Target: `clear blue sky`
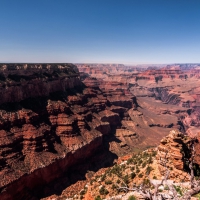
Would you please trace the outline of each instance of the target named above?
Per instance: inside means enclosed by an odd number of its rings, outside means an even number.
[[[200,0],[0,0],[0,5],[1,9],[0,16],[0,62],[70,62],[77,63],[81,62],[104,63],[124,63],[128,64],[135,63],[186,63],[195,63],[200,62]]]

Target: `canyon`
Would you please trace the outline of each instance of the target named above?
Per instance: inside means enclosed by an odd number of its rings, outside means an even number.
[[[48,199],[54,194],[61,195],[62,191],[78,180],[83,179],[88,171],[97,171],[102,168],[110,166],[120,157],[130,153],[156,147],[160,144],[160,140],[174,130],[180,131],[184,134],[199,140],[200,106],[200,65],[185,65],[147,66],[127,66],[115,64],[108,65],[104,64],[70,64],[64,63],[44,64],[35,63],[25,64],[21,63],[15,64],[0,64],[0,91],[1,95],[0,104],[0,164],[0,199],[4,200],[21,199]],[[174,165],[180,170],[182,165],[180,158]],[[195,158],[196,164],[200,164],[199,150]],[[198,142],[195,149],[200,150]],[[163,147],[159,146],[161,154]]]

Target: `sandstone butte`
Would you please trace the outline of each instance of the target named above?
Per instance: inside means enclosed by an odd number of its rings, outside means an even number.
[[[0,199],[4,200],[21,199],[39,199],[59,192],[65,187],[69,186],[74,180],[69,178],[71,172],[76,169],[85,172],[89,169],[97,170],[102,166],[106,166],[112,163],[116,157],[135,150],[158,145],[160,140],[173,129],[177,129],[189,134],[198,138],[199,112],[198,104],[200,87],[198,76],[199,72],[198,67],[184,68],[184,66],[167,66],[158,70],[127,67],[120,65],[112,65],[108,66],[98,65],[90,66],[80,65],[76,66],[72,64],[0,64],[0,138]],[[177,155],[178,161],[172,161],[179,170],[184,166],[179,162],[181,158],[180,151]],[[199,164],[199,159],[197,155],[195,163]],[[163,146],[160,146],[158,152],[162,152]],[[179,86],[184,80],[184,87]],[[173,144],[169,147],[174,149]],[[161,142],[164,146],[166,142]]]

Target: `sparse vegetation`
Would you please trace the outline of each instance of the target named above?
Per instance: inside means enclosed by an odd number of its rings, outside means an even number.
[[[134,179],[136,175],[133,171],[131,174],[131,179]]]
[[[199,200],[200,200],[200,193],[197,194],[193,197],[195,197]]]
[[[153,169],[151,166],[148,166],[146,169],[146,175],[149,175],[150,173]]]
[[[140,178],[144,177],[143,176],[143,174],[141,173],[137,176]]]
[[[136,197],[132,195],[130,196],[129,196],[128,200],[136,200]]]
[[[102,200],[100,196],[96,196],[98,197],[95,197],[95,200]]]
[[[84,190],[83,189],[80,193],[80,195],[85,195],[86,191]]]
[[[121,182],[118,178],[117,183],[119,184]]]
[[[128,174],[127,176],[126,174],[123,178],[124,183],[128,184],[129,182]]]
[[[112,181],[111,180],[107,180],[106,179],[105,184],[108,185],[112,184]]]
[[[119,187],[125,187],[134,182],[137,183],[138,180],[145,185],[149,187],[150,184],[147,175],[149,175],[153,169],[151,167],[149,163],[152,161],[153,155],[155,155],[156,154],[152,151],[148,152],[149,151],[146,151],[142,153],[135,154],[130,158],[126,161],[121,164],[116,164],[112,167],[105,170],[105,172],[100,175],[97,175],[93,177],[90,181],[90,185],[95,189],[96,187],[96,192],[100,195],[96,196],[95,200],[99,200],[103,198],[106,198],[106,195],[115,195],[119,194]],[[87,190],[82,190],[79,197],[84,197],[85,193],[86,195]],[[130,199],[137,199],[133,196],[130,196]]]
[[[141,171],[138,169],[137,168],[136,173],[139,173]]]
[[[180,186],[177,186],[173,185],[178,194],[181,194],[179,195],[183,196],[183,194],[182,190]]]
[[[106,195],[110,192],[104,187],[106,186],[102,186],[99,191],[100,194],[102,195]]]

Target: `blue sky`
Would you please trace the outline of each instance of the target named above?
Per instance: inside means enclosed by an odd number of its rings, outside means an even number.
[[[0,16],[0,62],[67,62],[78,63],[82,62],[101,63],[123,63],[127,64],[146,63],[195,63],[200,62],[200,0],[94,0],[0,0],[0,5],[1,9]]]

